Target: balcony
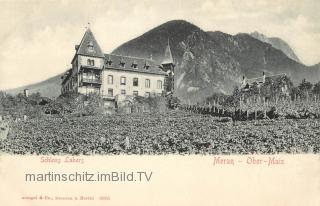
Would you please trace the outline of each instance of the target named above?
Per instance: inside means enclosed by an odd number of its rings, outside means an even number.
[[[97,70],[102,70],[102,68],[95,66],[85,65],[81,65],[80,68],[81,69]]]
[[[102,80],[97,78],[87,78],[83,77],[82,80],[83,83],[96,84],[102,84]]]
[[[111,101],[109,100],[113,101],[117,99],[116,98],[115,96],[107,95],[101,95],[101,96],[104,100],[108,100]]]

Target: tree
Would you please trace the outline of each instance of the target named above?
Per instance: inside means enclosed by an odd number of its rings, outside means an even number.
[[[285,75],[286,76],[282,76],[278,79],[281,80],[281,85],[287,85],[288,89],[294,88],[293,87],[293,83],[291,79],[289,78],[291,77],[289,77]]]
[[[319,99],[320,93],[320,81],[314,85],[312,92],[315,96],[316,94],[317,99]]]
[[[233,92],[231,96],[227,97],[225,102],[226,106],[231,107],[236,111],[240,106],[240,102],[241,92],[239,89],[239,87],[235,87]]]
[[[63,110],[63,106],[60,102],[56,101],[52,101],[50,102],[44,106],[44,112],[48,114],[61,114]]]
[[[259,86],[257,82],[254,82],[251,86],[249,92],[249,96],[252,97],[250,96],[256,97],[260,94],[260,90]]]
[[[86,103],[85,110],[87,115],[101,114],[103,109],[103,101],[99,94],[93,93],[92,93],[87,96],[86,96],[85,100],[87,104]]]
[[[35,105],[39,104],[39,103],[42,99],[41,95],[38,91],[37,93],[33,93],[28,96],[28,100],[30,104]]]
[[[240,109],[240,102],[242,94],[240,88],[236,86],[234,89],[234,90],[231,96],[228,96],[225,101],[225,106],[230,107],[234,110],[233,114],[232,115],[233,122],[235,125],[236,116],[236,112],[239,107]]]
[[[290,91],[291,91],[290,94],[291,92],[292,100],[296,101],[298,97],[302,96],[301,95],[301,92],[299,88],[297,87],[292,87]]]
[[[167,97],[166,96],[167,106],[168,108],[173,109],[177,108],[180,104],[181,101],[177,98],[179,97],[175,97],[171,95]]]
[[[309,95],[313,86],[312,83],[309,82],[305,79],[304,78],[298,87],[302,92],[303,94],[307,99],[308,101]]]
[[[84,102],[86,98],[84,95],[73,92],[71,92],[59,96],[56,100],[58,102],[61,104],[62,104],[63,111],[62,112],[63,114],[68,113],[72,113],[76,112],[83,113],[84,103]]]
[[[272,87],[272,94],[276,101],[277,102],[280,96],[285,96],[289,95],[289,92],[293,86],[293,84],[290,78],[285,75],[280,75],[282,76],[278,76],[274,81]]]
[[[261,87],[260,89],[260,93],[264,100],[266,99],[264,98],[272,98],[274,95],[274,80],[271,78],[266,78],[265,82]]]
[[[223,102],[224,98],[228,97],[224,94],[222,93],[213,93],[212,95],[206,98],[206,103],[211,103],[212,105],[214,101],[215,102],[219,104],[223,104]]]

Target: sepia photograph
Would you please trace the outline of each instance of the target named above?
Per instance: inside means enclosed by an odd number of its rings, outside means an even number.
[[[196,154],[299,154],[320,152],[320,45],[319,3],[315,1],[243,1],[177,1],[174,8],[165,2],[133,1],[122,2],[110,1],[1,1],[1,33],[2,45],[0,65],[0,147],[1,153],[15,154],[56,155],[110,155],[119,154],[152,155],[175,154],[183,155]]]
[[[188,206],[228,206],[232,205],[257,206],[320,206],[320,0],[122,0],[0,0],[0,197],[0,206],[109,206],[157,206],[161,205]]]

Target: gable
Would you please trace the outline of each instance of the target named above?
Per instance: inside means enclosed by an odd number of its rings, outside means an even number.
[[[89,56],[98,57],[104,58],[104,55],[92,32],[90,29],[87,29],[82,39],[80,44],[77,49],[76,54],[81,55]]]

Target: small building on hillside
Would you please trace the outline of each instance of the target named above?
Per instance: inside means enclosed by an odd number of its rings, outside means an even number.
[[[65,72],[61,78],[62,79],[61,88],[61,93],[75,92],[87,95],[90,93],[97,93],[106,100],[115,101],[119,101],[126,98],[119,96],[143,96],[145,97],[161,95],[167,95],[174,92],[174,68],[175,66],[170,48],[169,41],[165,50],[163,61],[160,65],[157,64],[151,59],[110,54],[103,53],[90,28],[88,28],[85,33],[79,45],[75,45],[75,54],[71,62],[72,67]]]
[[[29,89],[24,89],[24,93],[23,91],[25,97],[28,97],[29,95]]]
[[[243,76],[242,83],[240,87],[240,90],[243,92],[251,91],[250,90],[254,85],[257,86],[258,89],[260,89],[262,85],[263,85],[268,81],[275,82],[280,80],[281,84],[279,86],[281,90],[280,92],[285,95],[289,96],[289,91],[287,83],[285,80],[286,78],[286,74],[282,73],[284,74],[268,75],[268,76],[263,72],[262,76],[254,78],[247,79],[245,76]]]

